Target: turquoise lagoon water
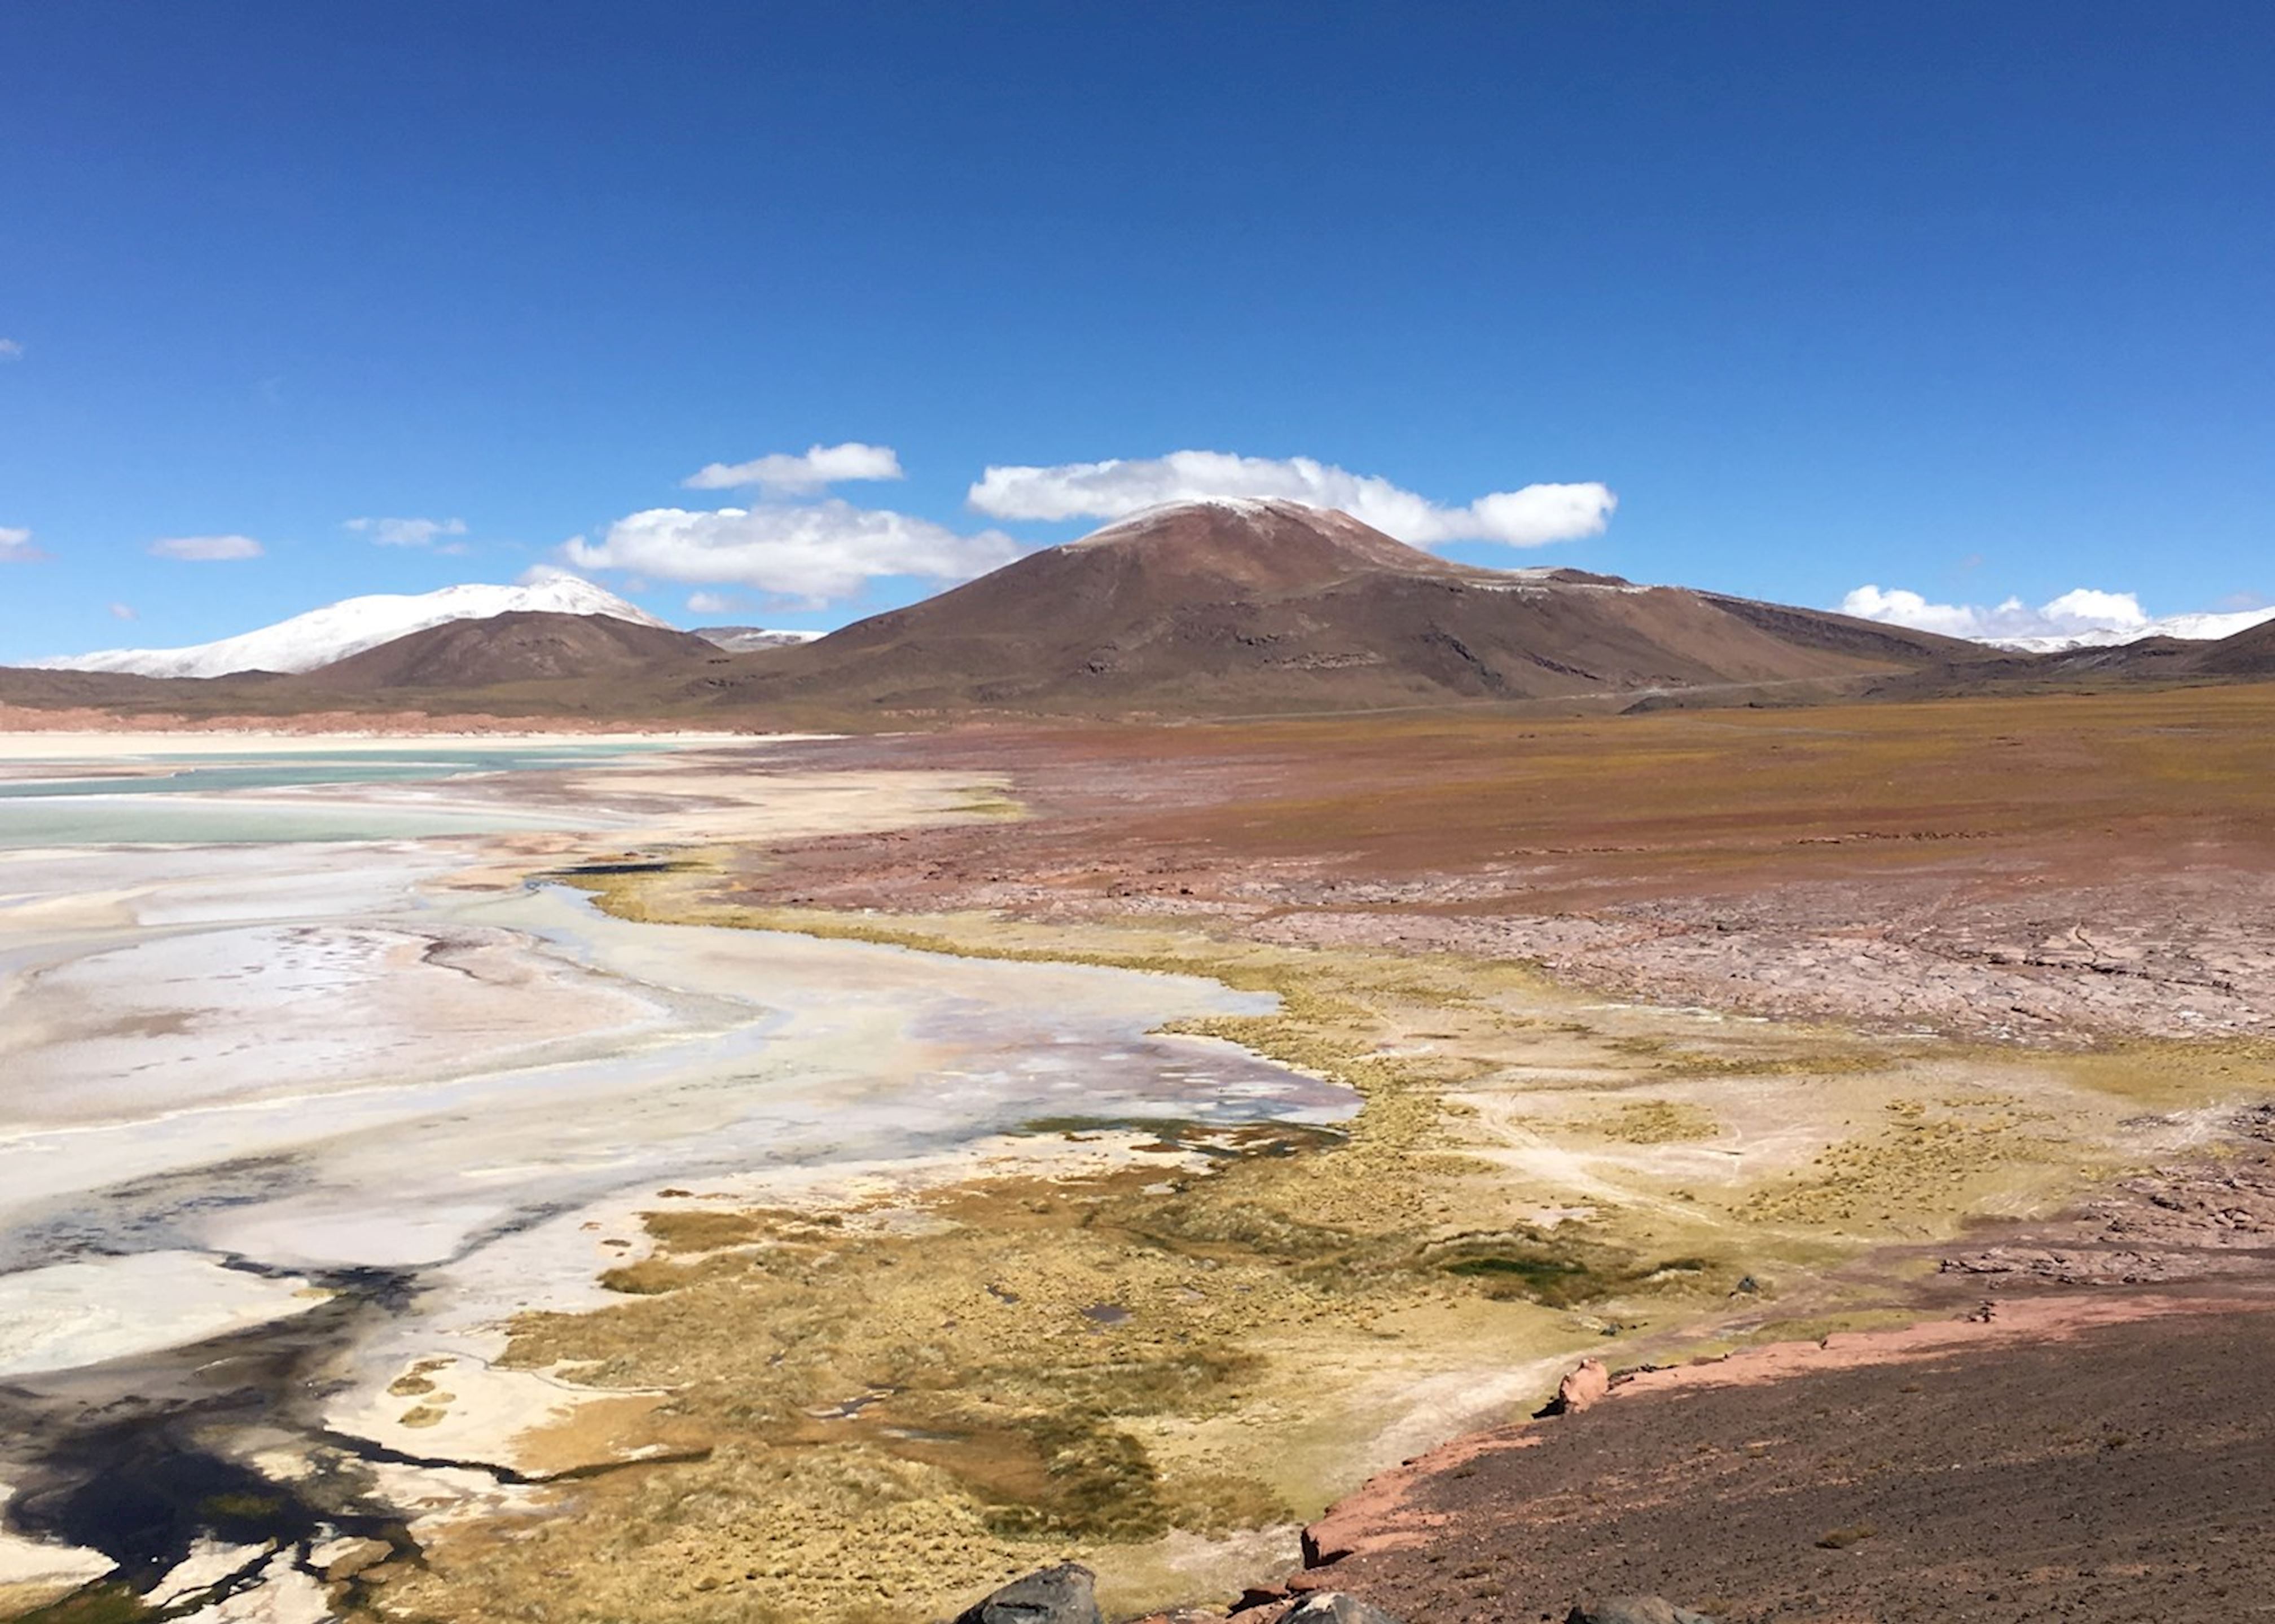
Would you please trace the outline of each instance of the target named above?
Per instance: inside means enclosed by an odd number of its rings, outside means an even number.
[[[304,799],[263,792],[361,784],[437,784],[472,775],[600,766],[679,747],[669,742],[616,742],[507,748],[493,745],[353,748],[324,752],[249,751],[230,756],[148,754],[108,761],[105,767],[152,770],[137,776],[90,775],[86,761],[57,762],[53,776],[0,780],[0,850],[68,845],[256,843],[389,839],[557,827],[560,812],[520,813],[503,803],[495,808]]]

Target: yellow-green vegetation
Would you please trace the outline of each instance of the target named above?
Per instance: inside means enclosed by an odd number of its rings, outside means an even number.
[[[1888,1318],[1903,1279],[1856,1265],[1877,1243],[1954,1234],[1972,1215],[2043,1210],[2139,1154],[2145,1139],[2120,1056],[2038,1058],[1588,1002],[1506,963],[1258,946],[1150,924],[1039,925],[968,915],[899,918],[738,908],[696,859],[663,872],[585,876],[608,910],[625,917],[805,933],[934,952],[1206,976],[1279,1000],[1274,1013],[1181,1024],[1349,1085],[1365,1104],[1345,1130],[1032,1123],[1036,1158],[1003,1171],[842,1201],[723,1208],[674,1190],[643,1218],[653,1250],[602,1277],[621,1301],[595,1314],[530,1316],[517,1326],[508,1363],[557,1371],[591,1387],[667,1393],[625,1443],[703,1458],[621,1470],[561,1489],[561,1515],[465,1530],[437,1543],[427,1572],[384,1575],[383,1606],[406,1619],[830,1620],[941,1616],[1012,1572],[1074,1554],[1101,1568],[1110,1605],[1134,1608],[1191,1591],[1157,1543],[1171,1530],[1212,1537],[1290,1522],[1438,1433],[1531,1408],[1582,1351],[1631,1364],[1724,1345],[1776,1324],[1843,1328]],[[2275,1067],[2256,1051],[2158,1051],[2157,1108],[2172,1111],[2269,1086]],[[1069,1140],[1116,1153],[1056,1175],[1044,1152]]]
[[[159,1611],[149,1606],[139,1594],[124,1582],[107,1582],[82,1589],[60,1600],[26,1613],[8,1613],[17,1624],[135,1624],[162,1616]],[[7,1587],[0,1587],[0,1607],[11,1601]]]
[[[2075,1158],[2068,1146],[2042,1133],[2049,1114],[1992,1094],[1927,1100],[1903,1098],[1886,1102],[1878,1130],[1833,1144],[1813,1158],[1803,1175],[1761,1190],[1738,1208],[1741,1218],[1766,1224],[1832,1226],[1912,1224],[1935,1226],[1953,1213],[1976,1210],[1985,1198],[2035,1182],[2035,1167],[2058,1168]]]
[[[1629,1144],[1648,1145],[1710,1139],[1719,1134],[1719,1124],[1711,1113],[1695,1105],[1659,1099],[1626,1101],[1613,1111],[1573,1123],[1576,1130],[1599,1132],[1606,1137]]]
[[[1024,815],[1024,809],[1017,800],[992,787],[981,787],[964,789],[965,800],[950,810],[959,816],[1015,820]]]

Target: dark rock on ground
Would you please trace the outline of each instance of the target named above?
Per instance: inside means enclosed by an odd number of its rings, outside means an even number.
[[[994,1592],[958,1616],[954,1624],[1103,1624],[1094,1593],[1095,1575],[1091,1569],[1076,1563],[1065,1563],[1029,1575]]]

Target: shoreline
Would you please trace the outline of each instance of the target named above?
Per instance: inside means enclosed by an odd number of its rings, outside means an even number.
[[[1140,950],[1130,938],[1143,939],[1148,928],[1157,935],[1167,933],[1160,924],[1116,929],[1092,925],[984,922],[971,915],[921,917],[828,914],[809,910],[737,910],[729,903],[707,910],[689,905],[687,898],[702,888],[702,880],[683,872],[669,877],[642,876],[614,883],[619,899],[611,904],[632,918],[702,917],[714,923],[729,922],[728,916],[741,912],[743,923],[764,929],[810,930],[819,936],[846,935],[860,940],[896,940],[933,950],[977,952],[1011,958],[1076,956],[1133,966],[1177,963],[1176,956]],[[1905,1280],[1906,1258],[1916,1250],[1922,1235],[1916,1229],[1859,1239],[1838,1252],[1848,1260],[1840,1264],[1829,1253],[1814,1266],[1823,1272],[1824,1291],[1793,1294],[1800,1281],[1787,1279],[1770,1314],[1739,1315],[1737,1322],[1714,1328],[1718,1316],[1711,1311],[1700,1318],[1688,1335],[1694,1351],[1703,1331],[1710,1346],[1718,1337],[1742,1343],[1779,1336],[1781,1327],[1819,1322],[1833,1327],[1892,1321],[1916,1323],[1937,1311],[1917,1300]],[[2128,1108],[2112,1102],[2106,1111],[2105,1129],[2114,1140],[2129,1137],[2135,1142],[2129,1151],[2114,1153],[2096,1169],[2081,1168],[2055,1181],[2040,1198],[2058,1205],[2099,1187],[2126,1165],[2128,1155],[2149,1154],[2156,1136],[2143,1134],[2138,1124],[2121,1131],[2117,1123]],[[1987,1065],[2011,1087],[2017,1075],[2042,1067],[2052,1067],[2056,1075],[2066,1062],[2061,1056],[2001,1054],[1995,1062],[1965,1046],[1930,1041],[1928,1047],[1948,1050],[1961,1069]],[[1206,947],[1188,945],[1189,963],[1207,963],[1210,973],[1242,985],[1243,953],[1251,960],[1265,949],[1213,940]],[[1570,995],[1574,1008],[1589,1008],[1598,1019],[1668,1022],[1682,1018],[1687,1012],[1638,1007],[1625,1008],[1585,1001],[1583,995]],[[1791,1030],[1753,1023],[1729,1024],[1712,1018],[1698,1030],[1720,1041],[1792,1038]],[[1805,1183],[1781,1199],[1795,1214],[1815,1212],[1812,1223],[1837,1218],[1840,1210],[1825,1206],[1825,1197]],[[1453,1139],[1428,1138],[1416,1143],[1416,1154],[1474,1154],[1476,1143],[1457,1135]],[[2203,1099],[2240,1100],[2267,1082],[2264,1076],[2257,1084],[2240,1078],[2230,1084],[2213,1084],[2203,1091]],[[1106,1595],[1110,1600],[1130,1595],[1116,1579],[1109,1552],[1090,1549],[1083,1553],[1105,1572]],[[1493,1398],[1494,1386],[1479,1373],[1470,1385],[1472,1416],[1509,1400]],[[1892,1125],[1900,1139],[1935,1126],[1932,1116],[1918,1118],[1916,1107],[1907,1106]],[[2111,1082],[2105,1061],[2124,1064],[2122,1054],[2082,1062],[2096,1079],[2088,1089],[2101,1087]],[[1538,1390],[1527,1395],[1527,1401],[1544,1397],[1553,1384],[1553,1357],[1531,1368],[1541,1374]],[[1963,1115],[1950,1125],[1964,1133],[2014,1131],[2000,1126],[2000,1119],[1977,1119],[1975,1128],[1965,1127]],[[1410,975],[1449,962],[1440,956],[1396,958]],[[2182,1113],[2169,1131],[2173,1146],[2190,1142],[2196,1130]],[[1734,1080],[1714,1067],[1701,1074],[1709,1093],[1727,1090]],[[1290,1036],[1280,1048],[1268,1039],[1263,1046],[1284,1059],[1305,1046]],[[1958,1198],[1958,1212],[1966,1210],[1967,1197],[1931,1195],[1929,1211],[1954,1211],[1939,1204]],[[1387,1106],[1397,1115],[1394,1094],[1370,1098],[1369,1114]],[[631,900],[657,891],[677,897],[679,902],[658,904]],[[1567,1342],[1568,1357],[1587,1350],[1585,1333]],[[1437,1423],[1438,1438],[1463,1430],[1448,1417]],[[1671,1352],[1684,1346],[1680,1334],[1671,1342],[1645,1341],[1644,1347],[1666,1346]],[[1617,1315],[1628,1311],[1614,1299],[1594,1311]],[[1455,1089],[1447,1100],[1460,1110],[1474,1110]],[[1765,1209],[1755,1222],[1777,1222],[1773,1209]],[[1281,1446],[1303,1449],[1296,1436],[1282,1436]],[[1961,1232],[1955,1225],[1942,1231],[1955,1244]],[[1859,1038],[1856,1041],[1885,1048],[1887,1040]],[[1854,1170],[1871,1176],[1869,1162],[1855,1162]],[[1511,1164],[1517,1169],[1542,1166],[1535,1159]],[[2169,1103],[2181,1105],[2187,1088],[2169,1097]],[[2161,1052],[2168,1061],[2178,1057],[2169,1046]],[[1631,1328],[1614,1347],[1627,1348]],[[2227,1055],[2228,1050],[2208,1049],[2207,1055]],[[2022,1120],[2045,1114],[2025,1109]],[[1894,1265],[1894,1273],[1882,1274],[1875,1272]],[[1725,1323],[1731,1318],[1726,1308],[1718,1318]],[[1516,1371],[1520,1387],[1529,1379]],[[2075,1088],[2075,1084],[2060,1084],[2060,1090]],[[1336,956],[1311,956],[1333,962]],[[1360,1126],[1364,1130],[1368,1120],[1363,1115]],[[1251,1567],[1249,1578],[1261,1576]],[[1583,1312],[1580,1323],[1589,1323]]]
[[[347,745],[414,748],[428,744],[465,744],[474,743],[495,749],[554,748],[567,743],[597,744],[616,742],[670,747],[751,746],[821,740],[833,736],[805,733],[773,734],[631,728],[487,729],[453,729],[439,724],[408,729],[376,728],[314,730],[262,726],[155,729],[137,725],[100,729],[0,728],[0,761],[42,760],[104,754],[196,756],[238,754],[319,754]]]
[[[541,1218],[561,1201],[561,1190],[513,1197],[517,1167],[562,1137],[571,1172],[583,1158],[577,1105],[563,1092],[581,1062],[521,1056],[492,1088],[477,1065],[467,1081],[409,1086],[398,1076],[350,1089],[264,1088],[261,1099],[159,1102],[163,1108],[80,1126],[73,1140],[140,1134],[159,1161],[119,1182],[119,1158],[108,1155],[87,1190],[58,1182],[32,1221],[99,1235],[113,1216],[136,1234],[180,1227],[199,1266],[280,1266],[283,1243],[313,1280],[338,1282],[375,1266],[453,1277],[460,1307],[405,1342],[361,1357],[327,1354],[320,1379],[366,1395],[344,1408],[330,1406],[312,1460],[331,1460],[322,1437],[344,1427],[396,1453],[354,1469],[396,1474],[415,1459],[514,1460],[531,1448],[572,1468],[685,1453],[624,1441],[641,1416],[626,1409],[616,1387],[563,1384],[555,1372],[502,1365],[503,1325],[515,1311],[593,1310],[609,1300],[597,1277],[646,1262],[639,1209],[684,1180],[705,1190],[743,1186],[744,1201],[780,1200],[767,1180],[722,1176],[778,1159],[844,1168],[849,1149],[870,1142],[908,1162],[884,1182],[900,1184],[1003,1115],[1010,1122],[1067,1114],[1057,1099],[1076,1081],[1107,1110],[1231,1124],[1334,1111],[1334,1092],[1201,1037],[1148,1036],[1165,1008],[1203,1018],[1259,1008],[1257,1001],[1190,980],[1176,987],[1081,966],[1009,967],[918,960],[864,946],[619,925],[556,886],[532,890],[515,840],[402,847],[389,869],[385,847],[231,848],[211,853],[143,848],[137,878],[108,899],[52,898],[33,935],[17,934],[15,973],[67,992],[49,958],[76,970],[110,952],[180,943],[196,960],[178,974],[128,977],[121,986],[156,988],[170,1005],[120,1016],[112,1039],[174,1054],[203,1023],[215,1023],[215,1041],[238,1044],[214,1012],[260,1001],[223,978],[208,998],[195,978],[215,931],[258,922],[315,955],[319,983],[297,971],[291,997],[308,998],[344,977],[395,989],[405,976],[439,977],[439,990],[492,988],[540,1028],[548,1023],[521,995],[531,970],[554,962],[584,978],[601,970],[631,989],[676,988],[673,1000],[748,1001],[748,988],[763,988],[766,1002],[737,1017],[764,1035],[763,1060],[722,1051],[715,1066],[674,1082],[666,1071],[682,1062],[649,1043],[626,1060],[592,1056],[595,1146],[625,1164],[571,1179],[566,1212],[483,1237],[518,1199]],[[873,774],[827,786],[756,776],[742,793],[713,794],[706,753],[697,750],[624,777],[572,772],[538,790],[538,798],[570,808],[619,795],[642,809],[676,799],[679,817],[707,829],[890,826],[928,816],[969,815],[972,774]],[[174,1357],[225,1369],[268,1336],[294,1337],[278,1320],[184,1348],[131,1349],[111,1376],[147,1393],[141,1375]],[[342,924],[397,916],[424,930],[468,937],[456,948],[336,957]],[[49,868],[67,888],[121,857],[27,853],[11,866],[17,888],[34,890]],[[31,1472],[14,1514],[50,1529],[62,1484],[46,1467]],[[49,1369],[35,1349],[18,1385],[59,1396],[102,1377]],[[217,1182],[208,1169],[178,1203],[168,1192],[194,1168],[174,1148],[190,1139],[239,1171]],[[1206,1172],[1198,1152],[1167,1163],[1133,1152],[1158,1130],[1125,1133],[1124,1159],[1156,1175]],[[1016,1152],[1030,1180],[1079,1152],[1047,1134]],[[307,1475],[300,1446],[272,1439],[259,1474]],[[76,998],[32,1033],[73,1054]],[[907,1084],[935,1071],[979,1080],[947,1095],[911,1095]],[[414,1202],[416,1221],[399,1225],[355,1190],[379,1191],[389,1181],[394,1203]],[[605,857],[587,836],[543,843],[540,873],[579,849]],[[990,1176],[1014,1177],[1009,1145],[980,1152]],[[343,895],[328,878],[341,864],[374,869]],[[644,1172],[632,1151],[657,1132],[661,1159]],[[100,931],[70,927],[72,907],[94,908]],[[518,1104],[522,1073],[543,1082],[543,1097]],[[153,905],[171,921],[151,930],[135,918]],[[84,1281],[34,1273],[26,1288]],[[419,1493],[465,1498],[437,1480]],[[54,1069],[34,1054],[27,1082]],[[337,1459],[316,1469],[319,1478],[351,1468]],[[379,1061],[365,1022],[356,1043]],[[408,1126],[427,1136],[391,1149]],[[296,1147],[314,1134],[321,1159]],[[616,1415],[607,1426],[587,1419],[594,1410]],[[235,1137],[214,1143],[216,1124]],[[755,1082],[766,1091],[737,1102]]]

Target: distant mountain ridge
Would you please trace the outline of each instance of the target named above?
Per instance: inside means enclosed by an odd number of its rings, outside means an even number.
[[[2212,642],[2157,637],[2120,646],[2026,654],[1863,618],[1557,567],[1498,570],[1463,564],[1409,547],[1345,514],[1282,501],[1218,500],[1153,509],[915,604],[816,637],[736,626],[681,633],[601,588],[571,577],[520,588],[466,586],[412,598],[358,598],[238,638],[191,649],[115,652],[0,673],[0,704],[189,716],[276,716],[413,707],[433,714],[697,720],[740,727],[850,727],[970,716],[1221,717],[1431,708],[1480,701],[1611,699],[1622,709],[2046,691],[2275,677],[2275,620]]]
[[[32,668],[128,674],[158,677],[215,677],[255,671],[294,674],[311,671],[403,637],[450,622],[487,619],[504,614],[527,612],[605,616],[642,626],[662,628],[666,623],[589,581],[566,575],[521,585],[463,585],[419,595],[378,594],[351,598],[250,632],[201,645],[170,649],[119,649],[26,662]]]
[[[912,710],[996,708],[1076,712],[1213,712],[1431,704],[1465,699],[1530,699],[1674,688],[1827,681],[1987,655],[1981,646],[1867,621],[1561,569],[1488,570],[1455,563],[1405,545],[1344,513],[1277,500],[1216,500],[1152,509],[1061,547],[1042,550],[920,603],[868,618],[809,644],[741,656],[731,676],[707,676],[704,686],[719,702],[823,702]]]
[[[2226,640],[2275,620],[2275,607],[2251,610],[2181,614],[2143,622],[2136,625],[2066,634],[2029,636],[1984,640],[1997,648],[2035,653],[2063,653],[2082,648],[2120,647],[2163,638],[2202,645]]]
[[[814,640],[826,634],[817,631],[796,630],[778,630],[745,626],[707,626],[690,629],[692,635],[729,653],[747,653],[760,649],[791,646]]]
[[[478,619],[454,620],[396,638],[289,680],[310,691],[330,694],[373,694],[405,689],[475,690],[531,683],[573,682],[643,674],[661,666],[699,660],[715,653],[714,646],[694,634],[604,614],[514,610]]]

